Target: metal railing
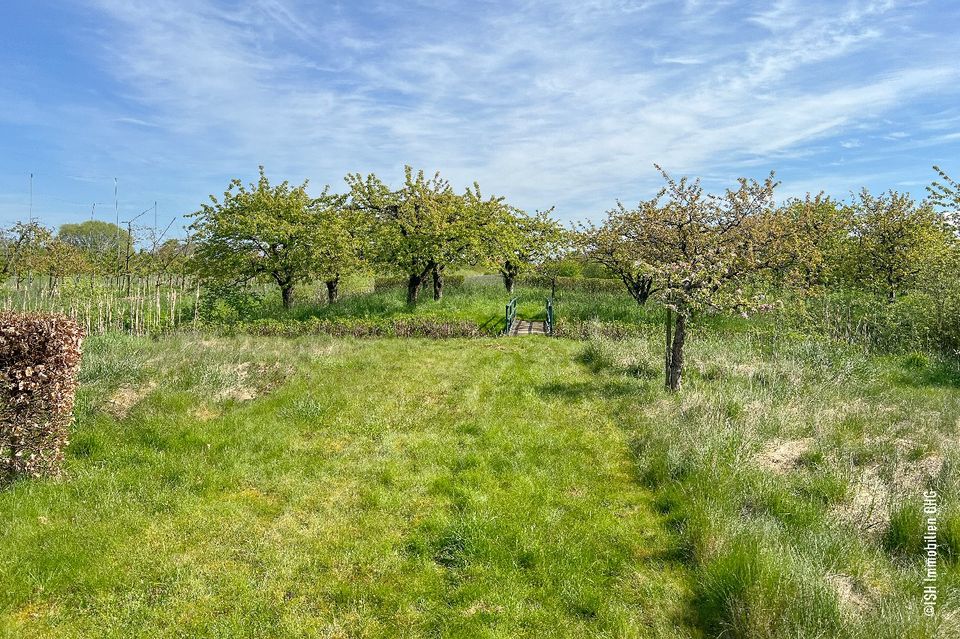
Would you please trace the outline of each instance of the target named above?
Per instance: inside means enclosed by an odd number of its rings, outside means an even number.
[[[505,325],[504,334],[508,336],[516,319],[517,298],[513,297],[505,308]]]
[[[545,327],[547,335],[553,335],[554,319],[553,297],[551,297],[546,299],[546,316]]]

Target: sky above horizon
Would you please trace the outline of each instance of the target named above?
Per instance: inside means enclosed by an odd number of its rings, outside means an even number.
[[[585,0],[578,2],[311,2],[307,0],[6,0],[0,35],[0,226],[29,217],[31,172],[34,216],[50,226],[91,218],[114,220],[114,178],[118,188],[121,221],[157,204],[157,223],[178,228],[210,193],[222,193],[231,178],[253,180],[261,163],[272,180],[311,181],[311,191],[343,190],[346,172],[374,172],[390,184],[401,182],[404,164],[444,174],[459,190],[473,182],[527,211],[555,206],[560,220],[598,218],[619,199],[629,205],[654,194],[661,183],[654,162],[675,175],[701,176],[709,189],[722,189],[740,175],[761,178],[775,169],[781,198],[823,190],[842,199],[860,188],[906,190],[921,198],[937,163],[957,177],[960,167],[960,2],[772,0],[766,2]]]

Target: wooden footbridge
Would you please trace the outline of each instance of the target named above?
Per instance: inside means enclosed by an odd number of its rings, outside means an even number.
[[[511,336],[544,335],[552,335],[554,326],[553,299],[549,297],[546,301],[546,319],[542,320],[530,320],[522,319],[517,317],[517,298],[513,298],[506,306],[505,313],[505,318],[506,322],[505,326],[504,335]]]

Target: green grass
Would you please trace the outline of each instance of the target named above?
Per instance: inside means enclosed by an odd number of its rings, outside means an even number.
[[[498,276],[487,276],[470,278],[461,286],[446,288],[444,298],[439,301],[432,300],[432,287],[422,289],[419,302],[413,306],[406,304],[406,290],[401,288],[373,293],[353,292],[333,305],[309,301],[310,296],[288,312],[269,302],[262,307],[259,317],[302,319],[314,317],[326,320],[341,319],[363,319],[374,320],[417,317],[444,320],[465,320],[475,323],[484,334],[495,335],[503,330],[505,306],[513,296],[518,299],[517,316],[524,320],[544,320],[546,315],[545,301],[551,290],[518,285],[512,295],[507,293]],[[639,325],[651,333],[660,331],[664,316],[662,308],[654,303],[640,307],[625,291],[616,295],[590,293],[560,288],[555,295],[555,315],[561,321],[574,324],[588,322]],[[745,324],[738,318],[714,315],[705,317],[700,321],[714,328],[723,326],[741,327]]]
[[[704,331],[690,345],[689,374],[682,394],[657,397],[661,353],[654,341],[586,343],[582,358],[603,379],[642,384],[651,400],[637,404],[638,390],[619,400],[623,427],[629,433],[643,485],[657,494],[656,504],[677,534],[684,564],[692,570],[696,622],[709,637],[943,637],[960,635],[956,536],[960,498],[956,441],[960,431],[960,390],[956,363],[933,356],[870,356],[862,351],[809,339],[792,341],[754,334],[726,334]],[[921,611],[922,547],[922,493],[930,488],[938,491],[940,560],[938,588],[941,617],[930,621]]]
[[[647,327],[649,336],[625,341],[505,338],[463,340],[206,337],[179,334],[162,338],[99,337],[88,340],[66,475],[60,479],[21,482],[0,491],[0,629],[8,636],[544,637],[911,638],[960,636],[960,451],[960,369],[956,360],[925,352],[885,355],[779,327],[777,322],[714,317],[693,322],[683,392],[664,392],[659,311],[622,300],[562,292],[557,311],[581,321],[629,322]],[[410,313],[481,321],[508,296],[496,287],[466,286],[443,300],[406,308],[400,291],[348,298],[333,307],[304,307],[294,312],[358,317]],[[922,494],[935,488],[939,502],[939,616],[929,620],[922,612]],[[521,291],[521,316],[535,317],[544,291]]]
[[[593,387],[593,375],[575,361],[579,344],[548,340],[378,341],[193,339],[180,336],[159,341],[95,338],[88,343],[74,437],[65,479],[21,482],[0,493],[0,569],[2,625],[8,636],[383,636],[683,636],[689,589],[685,570],[671,557],[671,537],[652,507],[652,493],[637,484],[627,439],[600,394],[568,403],[570,389]]]

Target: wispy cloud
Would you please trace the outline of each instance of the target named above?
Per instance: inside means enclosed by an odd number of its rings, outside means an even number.
[[[645,196],[655,183],[654,160],[675,171],[713,176],[718,183],[739,172],[787,167],[786,188],[814,182],[836,154],[885,157],[878,146],[912,142],[896,136],[908,126],[922,127],[924,111],[943,125],[923,137],[951,145],[960,114],[950,109],[958,94],[960,44],[955,39],[930,37],[918,8],[893,2],[688,2],[608,0],[487,4],[440,2],[321,5],[291,0],[263,0],[230,6],[211,0],[89,0],[108,26],[88,39],[98,67],[116,83],[116,96],[88,130],[106,144],[101,163],[136,157],[182,192],[219,191],[225,175],[249,175],[258,162],[282,176],[335,182],[347,171],[372,170],[398,180],[403,163],[442,170],[461,185],[478,178],[486,190],[500,192],[527,209],[557,204],[565,217],[595,215],[618,199]],[[885,173],[859,167],[829,176],[832,184]]]

